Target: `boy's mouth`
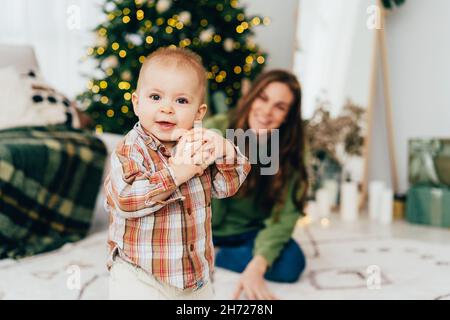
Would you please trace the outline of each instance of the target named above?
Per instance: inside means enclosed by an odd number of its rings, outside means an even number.
[[[158,121],[154,122],[162,129],[164,130],[168,130],[172,129],[176,126],[175,123],[167,121]]]

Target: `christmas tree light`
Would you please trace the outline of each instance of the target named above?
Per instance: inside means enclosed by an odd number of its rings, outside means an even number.
[[[97,42],[86,49],[87,56],[96,61],[97,70],[94,77],[87,82],[86,91],[77,96],[81,104],[92,117],[96,124],[95,132],[106,132],[125,133],[138,121],[133,112],[131,95],[135,88],[140,67],[148,55],[159,47],[176,46],[188,48],[199,54],[203,59],[209,82],[207,94],[210,112],[216,113],[213,96],[220,93],[226,96],[225,101],[230,108],[235,106],[240,96],[241,82],[244,78],[252,79],[263,70],[267,55],[258,47],[253,39],[253,28],[259,25],[268,25],[270,21],[269,17],[248,16],[238,0],[193,0],[189,1],[175,0],[105,0],[102,10],[105,15],[104,21],[94,29]]]

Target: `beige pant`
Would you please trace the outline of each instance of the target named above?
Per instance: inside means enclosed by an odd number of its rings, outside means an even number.
[[[214,293],[210,280],[204,286],[199,289],[194,291],[190,290],[181,290],[159,281],[146,273],[141,269],[132,265],[117,256],[110,270],[109,285],[109,298],[112,300],[176,300],[180,299],[191,300],[209,300],[214,299]]]

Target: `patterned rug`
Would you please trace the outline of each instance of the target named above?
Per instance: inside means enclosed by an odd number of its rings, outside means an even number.
[[[301,222],[293,235],[301,245],[307,257],[307,267],[305,272],[297,283],[289,284],[268,283],[271,290],[281,299],[450,299],[450,247],[440,240],[436,243],[424,240],[403,238],[396,236],[394,231],[407,229],[409,234],[431,233],[429,228],[410,226],[403,222],[397,222],[398,226],[385,227],[368,223],[345,224],[334,220],[315,224]],[[74,244],[69,244],[58,250],[16,261],[0,260],[0,299],[107,299],[108,274],[105,267],[106,251],[106,232],[102,231]],[[240,275],[218,268],[215,277],[214,288],[218,299],[230,299]],[[439,230],[435,232],[445,233],[449,231]]]

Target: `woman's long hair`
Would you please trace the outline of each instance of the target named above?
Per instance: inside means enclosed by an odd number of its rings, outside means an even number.
[[[260,175],[260,164],[252,164],[252,169],[246,180],[239,191],[239,195],[243,196],[252,194],[256,191],[258,201],[266,208],[272,209],[275,206],[282,206],[286,197],[287,188],[294,171],[299,173],[295,182],[292,197],[293,202],[302,214],[307,191],[307,173],[304,161],[304,131],[301,116],[301,87],[296,77],[287,71],[279,70],[274,70],[263,73],[256,78],[248,92],[239,100],[237,108],[232,113],[230,127],[234,129],[243,129],[244,131],[249,129],[249,116],[253,102],[260,96],[262,92],[270,83],[277,82],[287,85],[294,97],[292,104],[286,117],[279,130],[279,171],[274,175]],[[250,155],[246,149],[247,157]],[[279,220],[277,215],[274,219]]]

